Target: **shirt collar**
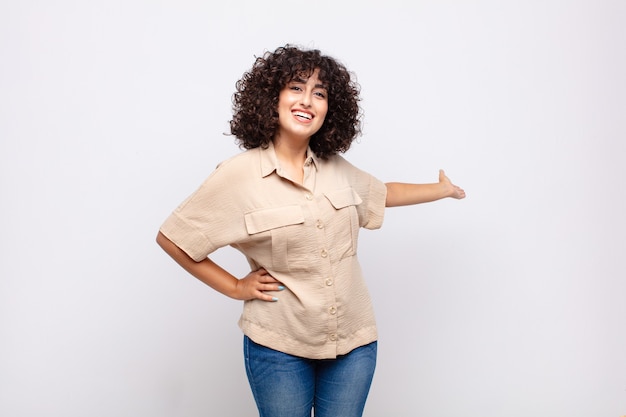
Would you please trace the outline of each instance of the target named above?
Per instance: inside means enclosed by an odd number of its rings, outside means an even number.
[[[267,149],[259,148],[260,152],[261,174],[263,178],[278,170],[279,166],[278,159],[276,155],[274,147],[273,142],[270,142]],[[313,167],[317,169],[319,166],[319,160],[311,149],[310,146],[307,150],[307,157],[305,161],[305,165],[313,165]]]

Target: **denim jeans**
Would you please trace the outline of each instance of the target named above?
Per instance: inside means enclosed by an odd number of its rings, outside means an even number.
[[[247,376],[261,417],[310,417],[313,408],[315,417],[361,417],[370,388],[376,364],[377,341],[358,348],[345,355],[340,356],[335,359],[313,360],[290,355],[260,345],[244,336],[244,353]]]

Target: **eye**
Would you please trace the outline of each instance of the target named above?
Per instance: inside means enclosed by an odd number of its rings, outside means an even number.
[[[326,98],[326,92],[324,91],[317,91],[313,93],[315,94],[315,95],[321,98]]]
[[[303,91],[303,84],[299,82],[295,81],[293,81],[289,83],[288,82],[287,87],[289,90],[298,92]]]

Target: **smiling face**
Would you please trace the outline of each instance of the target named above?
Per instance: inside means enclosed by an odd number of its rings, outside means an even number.
[[[281,91],[279,95],[278,105],[279,125],[276,137],[282,140],[308,141],[312,135],[316,133],[322,126],[328,110],[328,106],[327,89],[320,81],[318,77],[319,71],[317,68],[308,79],[301,79],[297,78],[288,83]]]

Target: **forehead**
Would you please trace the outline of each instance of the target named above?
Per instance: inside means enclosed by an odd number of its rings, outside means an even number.
[[[324,85],[323,81],[319,77],[320,71],[318,67],[312,71],[305,71],[294,74],[293,78],[292,78],[291,82],[300,82],[305,83],[309,82],[314,83],[317,85]]]

